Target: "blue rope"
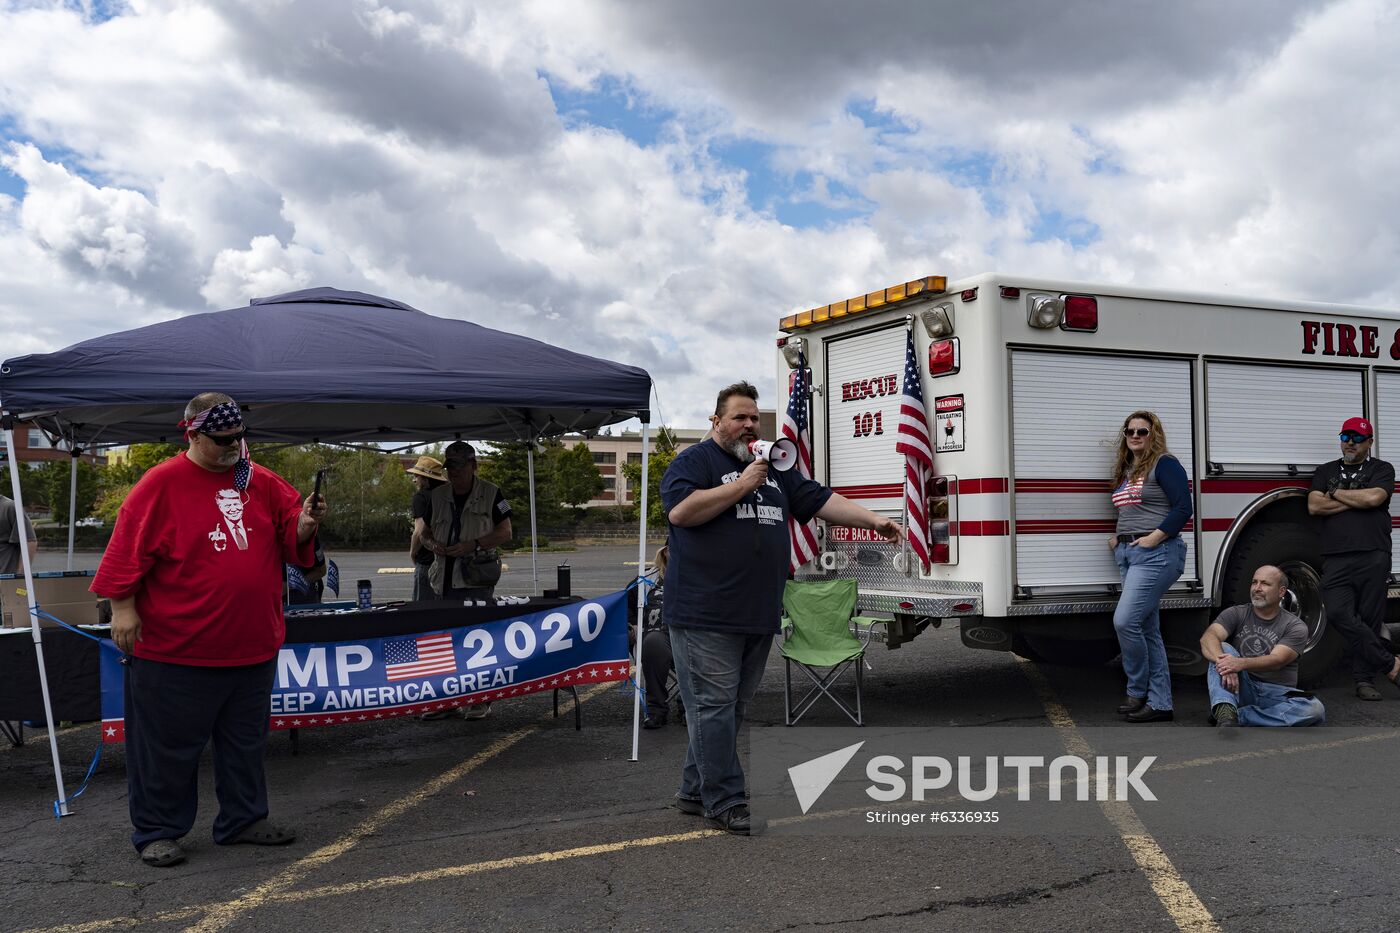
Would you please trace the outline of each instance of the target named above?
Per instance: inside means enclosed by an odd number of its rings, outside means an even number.
[[[72,803],[85,792],[100,760],[103,742],[99,733],[99,740],[91,763],[77,791],[69,796],[63,803]],[[63,815],[60,801],[56,799],[53,803],[54,816],[56,820],[60,819]]]
[[[37,604],[32,611],[35,616],[52,622],[60,626],[81,636],[91,639],[100,643],[106,639],[78,628],[48,613],[41,610]]]
[[[86,791],[100,761],[103,742],[100,734],[92,761],[77,791],[67,797],[64,801],[54,800],[52,804],[55,820],[63,818],[62,805],[72,803]],[[79,635],[101,643],[105,639],[73,626],[42,610],[36,604],[31,612],[39,618],[45,619]],[[56,724],[48,723],[50,729],[56,729]]]

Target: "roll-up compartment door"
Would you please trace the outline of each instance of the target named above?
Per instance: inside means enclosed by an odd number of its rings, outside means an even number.
[[[1341,423],[1348,417],[1361,416],[1366,409],[1362,372],[1351,370],[1206,361],[1207,434],[1207,460],[1226,470],[1281,472],[1293,466],[1309,475],[1317,465],[1339,457],[1337,436]]]
[[[1069,354],[1019,350],[1012,353],[1013,436],[1016,585],[1050,592],[1118,584],[1120,580],[1106,537],[1115,530],[1116,514],[1111,502],[1110,476],[1124,418],[1135,410],[1152,410],[1162,420],[1170,451],[1177,456],[1194,484],[1192,376],[1190,360]],[[1198,579],[1193,523],[1182,534],[1188,546],[1186,568],[1178,586]]]
[[[904,457],[895,450],[906,348],[906,327],[902,321],[896,325],[830,341],[826,347],[827,376],[825,390],[828,432],[828,477],[831,488],[869,508],[889,512],[903,508]]]
[[[1376,425],[1376,439],[1371,453],[1394,464],[1400,451],[1400,372],[1376,371],[1377,406],[1372,418]],[[1400,573],[1400,528],[1396,527],[1400,520],[1400,497],[1393,496],[1390,503],[1392,552],[1392,573]]]

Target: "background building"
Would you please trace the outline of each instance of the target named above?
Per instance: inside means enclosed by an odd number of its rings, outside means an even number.
[[[596,507],[634,504],[634,491],[628,487],[620,464],[631,462],[640,464],[642,458],[640,431],[627,431],[616,434],[587,437],[580,435],[565,435],[561,439],[565,447],[571,449],[581,443],[587,444],[606,486],[599,497],[588,502],[587,507]],[[705,439],[709,431],[709,427],[691,428],[670,429],[677,442],[677,449],[682,450]],[[772,410],[760,410],[760,436],[765,439],[776,439],[776,413]],[[648,431],[649,450],[655,452],[655,429]]]
[[[54,460],[68,461],[70,457],[66,447],[57,447],[49,441],[43,431],[27,423],[21,422],[15,425],[14,436],[17,460],[22,464],[35,465]],[[82,459],[95,465],[106,463],[106,449],[98,448],[98,455],[85,450]],[[0,436],[0,464],[8,463],[8,451]]]

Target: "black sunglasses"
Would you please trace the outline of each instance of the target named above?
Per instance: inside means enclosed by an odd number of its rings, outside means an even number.
[[[239,442],[245,438],[247,434],[247,430],[245,429],[235,434],[220,436],[204,433],[204,436],[218,446],[223,447],[227,447]]]
[[[1125,437],[1147,437],[1151,432],[1150,428],[1126,428],[1122,430]]]
[[[475,458],[464,460],[449,459],[444,462],[444,467],[448,469],[460,469],[470,465],[473,465],[477,462]]]
[[[1370,440],[1370,436],[1353,432],[1343,432],[1339,434],[1339,440],[1345,443],[1363,443]]]

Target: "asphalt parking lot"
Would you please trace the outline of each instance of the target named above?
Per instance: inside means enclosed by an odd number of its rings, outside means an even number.
[[[0,918],[4,930],[254,930],[631,929],[648,930],[967,929],[1020,930],[1375,930],[1396,928],[1394,894],[1400,851],[1387,799],[1375,799],[1374,832],[1290,833],[1290,813],[1244,825],[1212,807],[1213,791],[1239,768],[1205,723],[1207,706],[1201,682],[1177,681],[1177,722],[1129,728],[1114,713],[1122,678],[1114,669],[1032,665],[1011,655],[969,650],[945,627],[892,652],[875,646],[866,675],[865,712],[870,727],[988,727],[1057,730],[1069,748],[1101,727],[1167,730],[1200,741],[1200,831],[1157,826],[1143,806],[1136,821],[1105,809],[1089,832],[1064,835],[1042,833],[838,836],[817,832],[731,837],[667,806],[686,744],[683,726],[643,732],[639,760],[631,761],[631,695],[614,683],[585,690],[582,732],[553,717],[547,695],[496,704],[487,720],[401,721],[302,731],[297,755],[286,735],[273,735],[267,761],[274,815],[298,827],[299,841],[285,848],[217,847],[209,841],[213,796],[206,769],[201,811],[185,865],[160,871],[140,864],[129,844],[122,746],[107,747],[88,787],[62,822],[51,816],[53,789],[47,741],[32,732],[25,747],[0,750],[0,863],[9,882]],[[1384,732],[1400,725],[1400,692],[1390,690],[1382,703],[1360,703],[1340,680],[1321,691],[1330,726],[1310,732],[1320,745],[1349,727],[1371,727],[1376,768],[1394,770],[1397,750]],[[634,573],[635,545],[586,549],[569,556],[578,593],[598,593]],[[775,653],[750,711],[751,730],[783,730],[782,666]],[[95,726],[62,730],[59,748],[70,790],[78,785],[98,742]],[[841,726],[840,713],[822,708],[793,730]],[[1281,759],[1269,779],[1287,785],[1290,765]],[[1318,785],[1317,808],[1328,808],[1330,787]]]

